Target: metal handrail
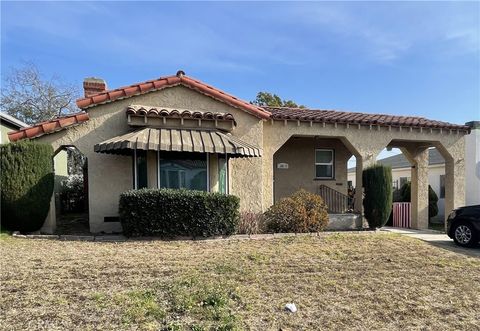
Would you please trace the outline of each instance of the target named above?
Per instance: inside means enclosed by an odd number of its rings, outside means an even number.
[[[333,213],[345,213],[353,211],[354,202],[354,198],[337,191],[323,184],[318,187],[318,193],[324,200],[328,208],[328,212]]]

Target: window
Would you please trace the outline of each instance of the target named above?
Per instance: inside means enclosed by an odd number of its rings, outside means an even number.
[[[402,185],[406,184],[408,181],[409,183],[411,178],[409,177],[400,177],[400,185],[399,189],[400,189],[404,186]]]
[[[394,191],[399,189],[398,184],[398,180],[393,180],[392,183],[392,187]]]
[[[137,189],[145,188],[148,186],[147,173],[147,164],[146,151],[144,150],[136,150],[135,152],[134,163],[135,161],[134,169],[136,177],[135,180],[134,184],[134,188]]]
[[[228,194],[228,167],[227,160],[226,156],[220,156],[219,154],[218,163],[218,168],[219,174],[218,172],[219,188],[219,192],[224,194]]]
[[[315,177],[319,179],[334,179],[334,151],[330,149],[315,149]]]
[[[440,175],[440,197],[438,198],[443,199],[445,198],[445,175]]]
[[[208,174],[207,167],[207,154],[174,152],[172,153],[166,152],[164,153],[160,153],[160,187],[176,189],[182,188],[194,190],[206,191],[208,190],[207,179]]]

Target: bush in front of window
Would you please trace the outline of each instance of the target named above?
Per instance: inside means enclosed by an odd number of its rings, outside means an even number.
[[[235,233],[239,218],[239,198],[232,195],[180,189],[143,189],[127,191],[120,196],[119,211],[123,231],[126,236],[152,236],[169,237],[182,236],[205,237],[223,235],[230,235]]]
[[[364,207],[364,215],[368,222],[370,228],[374,229],[384,226],[388,220],[389,217],[392,210],[392,198],[393,194],[392,185],[392,174],[391,167],[377,164],[363,170],[363,174],[362,174],[364,193],[363,205]]]
[[[269,208],[264,214],[265,223],[268,231],[279,233],[293,232],[297,233],[314,232],[318,232],[322,231],[327,227],[329,219],[326,205],[324,201],[320,196],[301,189],[289,197],[282,199]]]

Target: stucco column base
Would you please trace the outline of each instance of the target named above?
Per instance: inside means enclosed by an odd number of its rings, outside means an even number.
[[[411,170],[411,227],[415,229],[428,229],[429,220],[428,209],[429,202],[428,195],[429,180],[428,173],[429,155],[427,147],[406,147],[401,149],[408,160],[413,164]]]
[[[52,234],[55,232],[56,228],[56,216],[55,201],[55,197],[53,193],[51,198],[49,211],[42,227],[40,230],[41,233]]]
[[[435,146],[445,159],[445,227],[446,225],[446,220],[451,211],[465,205],[465,138],[463,137],[460,139],[456,140],[449,144],[445,143],[436,143]]]

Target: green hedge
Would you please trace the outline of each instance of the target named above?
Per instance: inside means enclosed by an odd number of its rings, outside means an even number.
[[[234,233],[239,219],[239,198],[235,196],[222,194],[187,190],[157,189],[129,190],[120,196],[119,210],[120,218],[125,236],[159,236],[163,237],[186,236],[203,237],[221,235],[229,235]]]
[[[367,219],[370,228],[378,228],[384,226],[387,222],[392,209],[392,197],[393,193],[392,188],[392,172],[390,167],[377,164],[364,170],[362,175],[364,191],[364,198],[363,202],[365,219]]]
[[[31,232],[39,230],[42,226],[49,211],[49,207],[54,185],[53,160],[53,148],[49,145],[25,141],[25,142],[7,144],[0,146],[0,162],[1,210],[2,228],[14,231]]]

